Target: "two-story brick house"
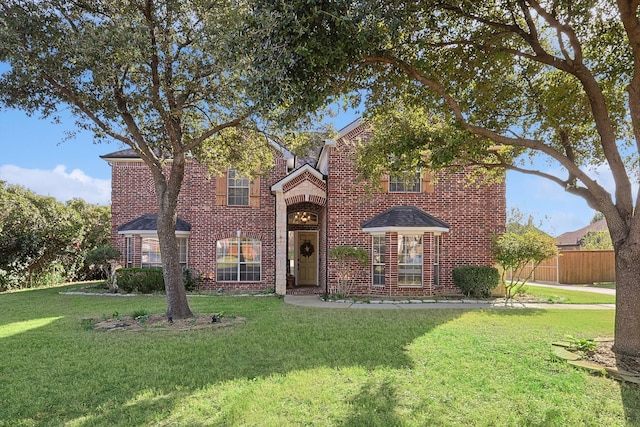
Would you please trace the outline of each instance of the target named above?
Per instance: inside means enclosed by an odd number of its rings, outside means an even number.
[[[358,120],[340,131],[336,139],[325,143],[315,164],[299,164],[284,150],[277,152],[273,169],[250,182],[230,168],[224,176],[208,178],[204,167],[195,161],[188,164],[179,200],[176,232],[179,239],[181,263],[204,274],[203,288],[238,291],[274,289],[278,294],[332,292],[338,283],[338,261],[329,257],[329,250],[335,246],[348,245],[363,248],[369,255],[370,264],[365,267],[352,266],[353,293],[363,295],[406,296],[422,296],[460,293],[452,282],[452,268],[462,265],[491,265],[490,244],[492,235],[505,231],[505,182],[488,185],[470,185],[463,173],[440,175],[435,180],[417,172],[414,182],[387,177],[381,184],[381,191],[368,195],[357,180],[353,152],[355,139],[366,141],[368,129]],[[150,171],[131,149],[101,156],[112,165],[112,241],[122,252],[122,266],[157,267],[161,262],[155,225],[156,198]]]

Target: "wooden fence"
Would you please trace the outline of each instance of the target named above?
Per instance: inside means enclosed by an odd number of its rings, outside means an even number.
[[[544,261],[536,267],[530,280],[532,281],[556,283],[571,284],[589,284],[599,282],[615,282],[615,267],[614,252],[611,250],[596,250],[592,251],[570,251],[562,252],[557,256]],[[526,267],[519,276],[526,278],[531,271],[531,267]],[[512,279],[512,272],[507,272],[507,279]]]

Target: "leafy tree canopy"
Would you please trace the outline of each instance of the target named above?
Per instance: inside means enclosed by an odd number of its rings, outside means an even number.
[[[507,169],[546,178],[568,193],[579,196],[606,218],[616,255],[616,354],[640,360],[640,232],[632,181],[637,183],[640,140],[640,14],[638,1],[560,0],[475,1],[471,0],[317,0],[260,0],[252,10],[252,17],[257,17],[259,38],[282,48],[282,55],[263,57],[252,65],[265,69],[272,66],[284,68],[280,82],[308,108],[320,105],[322,99],[333,99],[337,94],[366,95],[366,119],[375,129],[375,140],[360,159],[362,175],[371,179],[387,170],[426,167],[433,169],[469,168],[492,180]],[[596,167],[610,170],[615,188],[609,191],[597,178]]]

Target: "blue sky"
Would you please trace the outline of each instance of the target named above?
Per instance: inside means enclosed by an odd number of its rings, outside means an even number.
[[[12,110],[0,110],[0,180],[26,187],[39,194],[53,196],[62,201],[78,197],[95,204],[108,204],[110,200],[110,183],[111,171],[108,164],[98,156],[125,148],[118,143],[104,144],[94,144],[91,133],[80,133],[72,139],[64,141],[66,130],[75,130],[73,118],[62,115],[62,124],[53,124],[50,120],[31,117],[20,111]],[[539,178],[513,173],[507,173],[507,208],[515,207],[524,213],[533,215],[537,225],[541,224],[543,229],[553,235],[580,228],[588,224],[594,213],[582,199],[567,194],[557,185]],[[356,119],[355,113],[340,115],[332,120],[337,130]],[[608,181],[606,174],[599,180]]]

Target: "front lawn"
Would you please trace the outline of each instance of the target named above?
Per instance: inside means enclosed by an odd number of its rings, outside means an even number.
[[[163,296],[116,297],[59,295],[60,288],[0,294],[0,350],[3,358],[0,367],[0,426],[145,426],[149,425],[264,426],[314,425],[323,426],[511,426],[516,425],[569,426],[639,425],[640,421],[640,392],[637,387],[624,385],[605,377],[590,375],[552,357],[550,343],[570,335],[581,339],[613,334],[613,310],[531,310],[513,309],[457,310],[420,309],[366,310],[305,308],[287,305],[278,297],[190,297],[190,304],[195,313],[219,313],[244,320],[225,327],[187,331],[145,330],[100,332],[89,328],[89,320],[143,312],[160,313],[165,309]]]
[[[569,290],[546,287],[531,285],[526,284],[524,289],[525,295],[535,297],[538,301],[569,304],[615,304],[615,295],[610,295],[578,290]]]

